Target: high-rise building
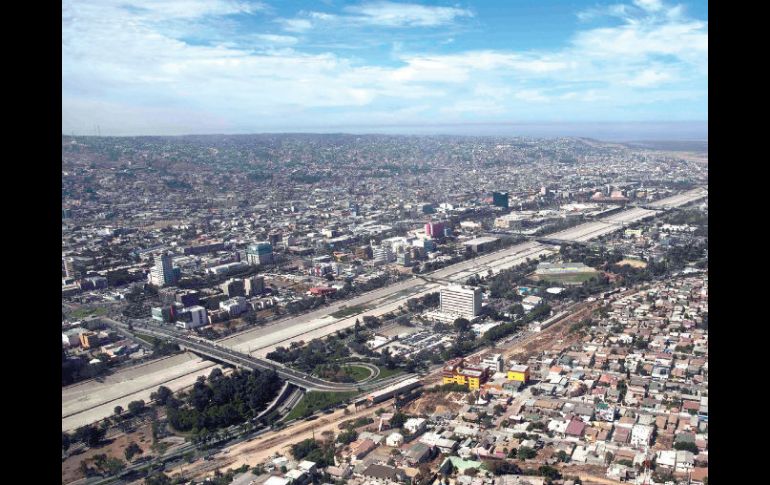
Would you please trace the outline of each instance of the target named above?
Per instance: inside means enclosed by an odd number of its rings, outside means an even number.
[[[177,279],[177,274],[174,270],[172,263],[173,256],[167,252],[159,253],[155,258],[155,266],[152,267],[150,274],[150,283],[159,287],[167,286],[175,284]]]
[[[244,280],[239,278],[232,278],[221,284],[220,286],[223,292],[230,298],[237,296],[246,296]]]
[[[264,290],[264,276],[252,276],[244,280],[244,287],[246,296],[251,296],[260,295]]]
[[[450,285],[441,289],[440,294],[440,309],[443,314],[455,314],[463,318],[472,319],[479,315],[481,311],[481,304],[482,292],[480,288],[476,288],[457,285]]]
[[[269,241],[262,241],[248,246],[246,253],[248,263],[252,265],[258,265],[273,264],[273,248]]]
[[[444,223],[438,222],[430,222],[425,224],[425,233],[429,236],[435,238],[444,238]]]
[[[378,246],[373,249],[373,260],[374,264],[384,264],[392,261],[393,257],[392,251],[390,247],[382,246]]]
[[[492,192],[492,201],[493,205],[497,207],[508,208],[509,206],[509,196],[508,192]]]

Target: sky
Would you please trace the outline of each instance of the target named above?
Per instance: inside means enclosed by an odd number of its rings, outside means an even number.
[[[707,138],[708,112],[708,18],[706,1],[676,3],[659,0],[605,1],[532,0],[448,1],[134,0],[62,0],[62,133],[81,135],[159,135],[280,132],[347,132],[529,134],[539,126],[556,135],[590,136],[592,132],[634,126],[656,133],[645,137]]]

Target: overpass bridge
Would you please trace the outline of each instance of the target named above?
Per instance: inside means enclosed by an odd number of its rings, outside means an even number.
[[[359,383],[337,383],[324,380],[287,367],[279,363],[254,357],[246,353],[240,352],[213,341],[193,335],[181,335],[166,329],[142,327],[141,332],[170,342],[201,356],[229,364],[234,366],[253,370],[268,371],[274,370],[281,378],[307,391],[345,392],[362,390],[366,391],[389,385],[414,375],[401,375],[375,382]]]

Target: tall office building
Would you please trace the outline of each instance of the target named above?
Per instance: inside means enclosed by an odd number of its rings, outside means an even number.
[[[379,264],[383,264],[391,262],[393,258],[393,254],[390,247],[382,246],[378,246],[373,248],[373,262],[375,265]]]
[[[259,242],[249,245],[246,252],[247,262],[252,265],[261,265],[273,263],[273,248],[269,241],[262,241],[264,242]]]
[[[444,223],[440,222],[430,222],[425,224],[425,234],[434,238],[444,238],[444,229],[445,231]]]
[[[264,276],[253,276],[247,278],[244,280],[245,288],[245,296],[251,296],[260,295],[264,290]]]
[[[450,285],[441,289],[440,294],[440,308],[442,313],[449,314],[455,314],[463,318],[472,319],[479,315],[481,311],[481,306],[482,292],[480,288],[476,288],[457,285]]]
[[[232,278],[221,284],[220,287],[227,296],[231,298],[235,296],[246,296],[245,284],[243,279],[236,278]]]
[[[159,287],[167,286],[175,284],[177,279],[177,274],[174,270],[172,263],[173,256],[170,253],[164,252],[155,256],[155,266],[152,267],[150,274],[150,283]]]

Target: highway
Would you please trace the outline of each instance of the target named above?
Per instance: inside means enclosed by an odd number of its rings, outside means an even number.
[[[249,330],[218,341],[219,348],[229,348],[241,354],[247,354],[264,362],[265,356],[277,346],[288,346],[291,342],[306,341],[322,337],[353,325],[356,320],[368,315],[377,316],[396,310],[409,299],[439,290],[441,285],[415,277],[308,313],[279,320],[269,325]],[[150,378],[132,374],[130,387],[111,382],[108,386],[95,382],[89,384],[87,400],[79,395],[75,399],[70,388],[62,388],[62,408],[67,410],[65,418],[63,411],[63,429],[68,429],[109,416],[115,404],[125,407],[130,400],[141,399],[162,384],[175,391],[191,385],[195,377],[214,365],[204,359],[199,359],[195,362],[184,362],[185,367],[166,367],[167,380],[162,380],[157,372]],[[462,282],[472,275],[494,273],[517,265],[524,261],[555,253],[554,247],[532,240],[443,268],[426,275],[432,278]],[[659,211],[634,207],[601,219],[576,226],[544,237],[569,241],[584,242],[621,229],[626,225],[654,215]],[[707,189],[699,188],[649,204],[661,208],[677,207],[707,197]],[[361,308],[359,313],[340,318],[330,315],[343,308]],[[280,365],[269,360],[271,368]],[[322,385],[306,380],[308,385]]]
[[[359,389],[367,390],[386,386],[398,381],[414,377],[414,374],[400,375],[374,382],[364,383],[336,383],[317,378],[290,368],[276,362],[257,358],[243,353],[216,342],[200,338],[190,338],[165,329],[157,329],[143,328],[142,332],[167,340],[189,350],[201,355],[239,367],[264,371],[274,370],[282,378],[306,390],[311,390],[335,392],[355,391]]]

